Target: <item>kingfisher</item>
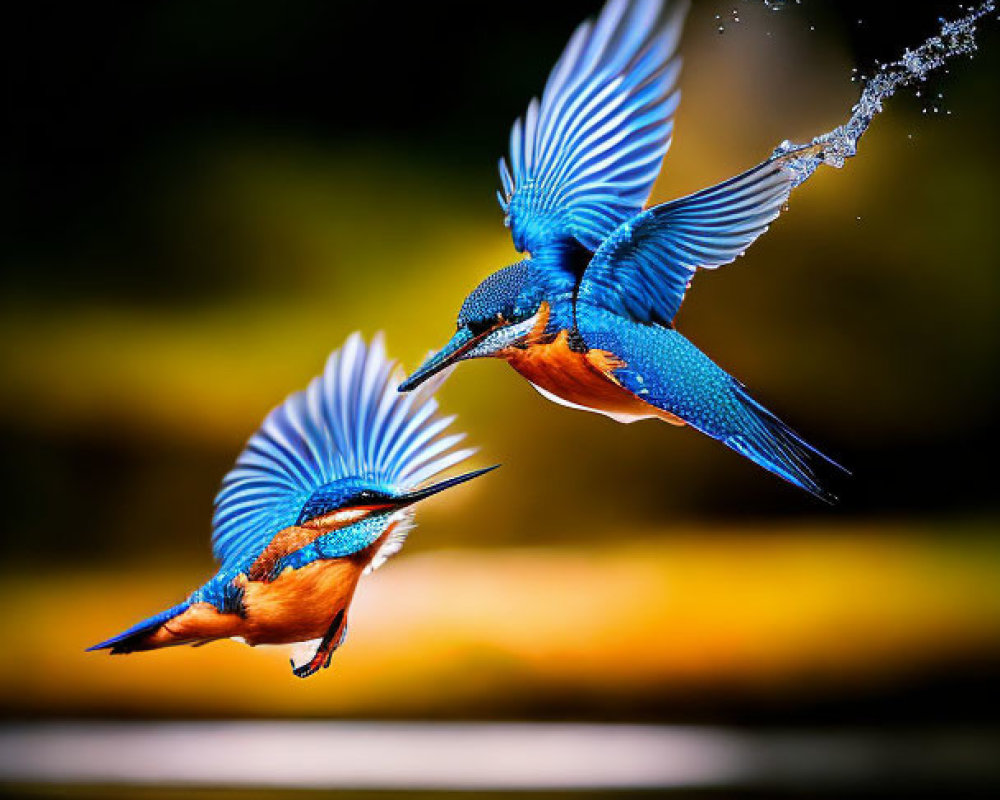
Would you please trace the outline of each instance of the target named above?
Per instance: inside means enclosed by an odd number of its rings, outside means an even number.
[[[89,649],[119,654],[233,638],[249,644],[292,644],[302,663],[292,658],[293,674],[305,678],[330,665],[333,653],[346,639],[348,613],[360,579],[398,551],[414,524],[414,504],[496,468],[488,467],[432,483],[427,482],[471,456],[476,450],[459,447],[464,434],[446,432],[456,418],[440,415],[434,395],[443,381],[430,381],[411,396],[397,392],[400,379],[396,363],[387,359],[381,333],[368,345],[357,332],[329,357],[323,374],[272,410],[224,479],[215,501],[212,542],[219,569],[215,575],[180,603]]]
[[[688,3],[656,0],[609,0],[597,18],[579,25],[548,77],[540,99],[532,99],[525,115],[514,122],[509,139],[509,158],[498,161],[501,187],[497,195],[516,250],[527,257],[488,276],[466,297],[459,312],[455,334],[399,387],[408,392],[436,373],[462,360],[489,357],[505,360],[548,399],[569,407],[600,413],[624,424],[650,418],[695,428],[827,503],[836,500],[825,486],[826,479],[846,470],[806,441],[750,395],[749,391],[674,328],[674,319],[696,271],[730,264],[764,233],[786,204],[794,181],[797,150],[778,151],[761,164],[715,186],[669,202],[648,206],[648,198],[672,139],[681,61],[677,51]]]

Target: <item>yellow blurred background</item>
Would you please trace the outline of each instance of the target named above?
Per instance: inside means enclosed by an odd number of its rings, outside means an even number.
[[[309,380],[352,330],[386,331],[389,350],[409,368],[448,337],[461,299],[487,273],[516,259],[492,195],[508,126],[543,80],[573,26],[598,3],[509,4],[480,27],[458,3],[441,7],[467,31],[442,48],[433,13],[412,7],[396,13],[319,3],[180,3],[68,14],[55,23],[28,9],[14,56],[11,246],[0,288],[0,420],[5,514],[0,626],[7,656],[0,667],[0,710],[7,718],[288,716],[856,722],[993,720],[977,698],[995,684],[1000,652],[1000,536],[996,469],[1000,288],[997,32],[987,30],[981,54],[928,84],[921,98],[895,98],[843,171],[823,170],[793,195],[789,213],[736,265],[697,278],[677,326],[808,438],[854,471],[837,508],[821,506],[702,436],[651,422],[628,426],[551,405],[499,363],[471,363],[456,371],[441,398],[498,473],[427,505],[403,553],[361,585],[348,640],[328,672],[304,683],[290,676],[284,652],[224,644],[111,659],[83,648],[178,600],[213,571],[208,545],[212,498],[224,473],[268,409]],[[665,200],[717,182],[761,160],[784,138],[803,141],[844,121],[858,90],[850,71],[920,41],[949,6],[907,4],[907,15],[815,2],[773,13],[749,3],[720,36],[713,3],[695,4],[684,44],[683,96],[674,142],[653,197]]]

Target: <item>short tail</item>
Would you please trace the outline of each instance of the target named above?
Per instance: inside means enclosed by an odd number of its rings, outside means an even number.
[[[722,438],[723,443],[766,469],[832,505],[838,499],[824,484],[837,476],[850,475],[849,471],[808,443],[786,424],[750,396],[744,386],[733,380],[737,403],[737,431]]]
[[[114,654],[121,654],[144,650],[154,649],[172,644],[181,644],[181,641],[172,642],[169,636],[157,635],[164,624],[186,612],[191,606],[192,601],[188,600],[134,625],[123,632],[98,644],[87,648],[87,652],[108,649]]]

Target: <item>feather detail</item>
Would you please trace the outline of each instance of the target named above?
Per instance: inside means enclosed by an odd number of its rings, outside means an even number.
[[[577,28],[549,76],[541,100],[532,99],[525,114],[513,123],[509,141],[509,163],[501,158],[499,169],[501,185],[500,200],[517,249],[536,253],[553,242],[571,237],[593,252],[613,229],[640,210],[650,192],[670,143],[679,94],[675,89],[681,64],[676,52],[687,8],[685,0],[664,3],[660,0],[609,0],[596,21],[586,21]]]
[[[601,244],[584,273],[578,292],[579,302],[606,309],[640,322],[671,324],[697,269],[713,269],[732,262],[766,231],[787,202],[792,186],[792,173],[784,159],[771,159],[735,177],[686,197],[652,207],[622,224]]]
[[[278,532],[296,524],[303,506],[318,488],[349,478],[368,481],[400,493],[411,490],[474,453],[473,449],[455,449],[461,437],[445,433],[455,418],[441,416],[433,395],[447,377],[447,371],[426,382],[416,391],[405,395],[396,392],[402,376],[395,363],[387,358],[381,333],[368,346],[357,332],[330,356],[323,374],[312,381],[306,390],[294,394],[270,413],[259,431],[251,437],[235,466],[225,478],[215,503],[213,550],[224,570],[253,562]]]
[[[414,515],[411,509],[406,509],[393,517],[395,523],[391,529],[390,533],[380,545],[378,549],[363,571],[363,575],[367,575],[379,568],[392,556],[399,552],[403,546],[408,535],[416,526]]]

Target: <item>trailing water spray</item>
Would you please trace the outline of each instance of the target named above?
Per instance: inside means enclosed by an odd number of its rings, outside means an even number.
[[[987,0],[967,12],[964,16],[953,21],[942,20],[939,33],[929,38],[916,49],[906,51],[899,60],[877,66],[874,74],[865,81],[860,98],[853,108],[850,118],[843,125],[814,138],[809,144],[796,144],[786,140],[775,149],[772,159],[784,159],[794,176],[792,185],[797,186],[809,178],[821,164],[841,168],[847,159],[856,155],[858,143],[876,115],[882,111],[883,102],[902,88],[924,82],[929,74],[939,69],[957,57],[974,54],[977,49],[977,22],[996,11],[996,0]]]

